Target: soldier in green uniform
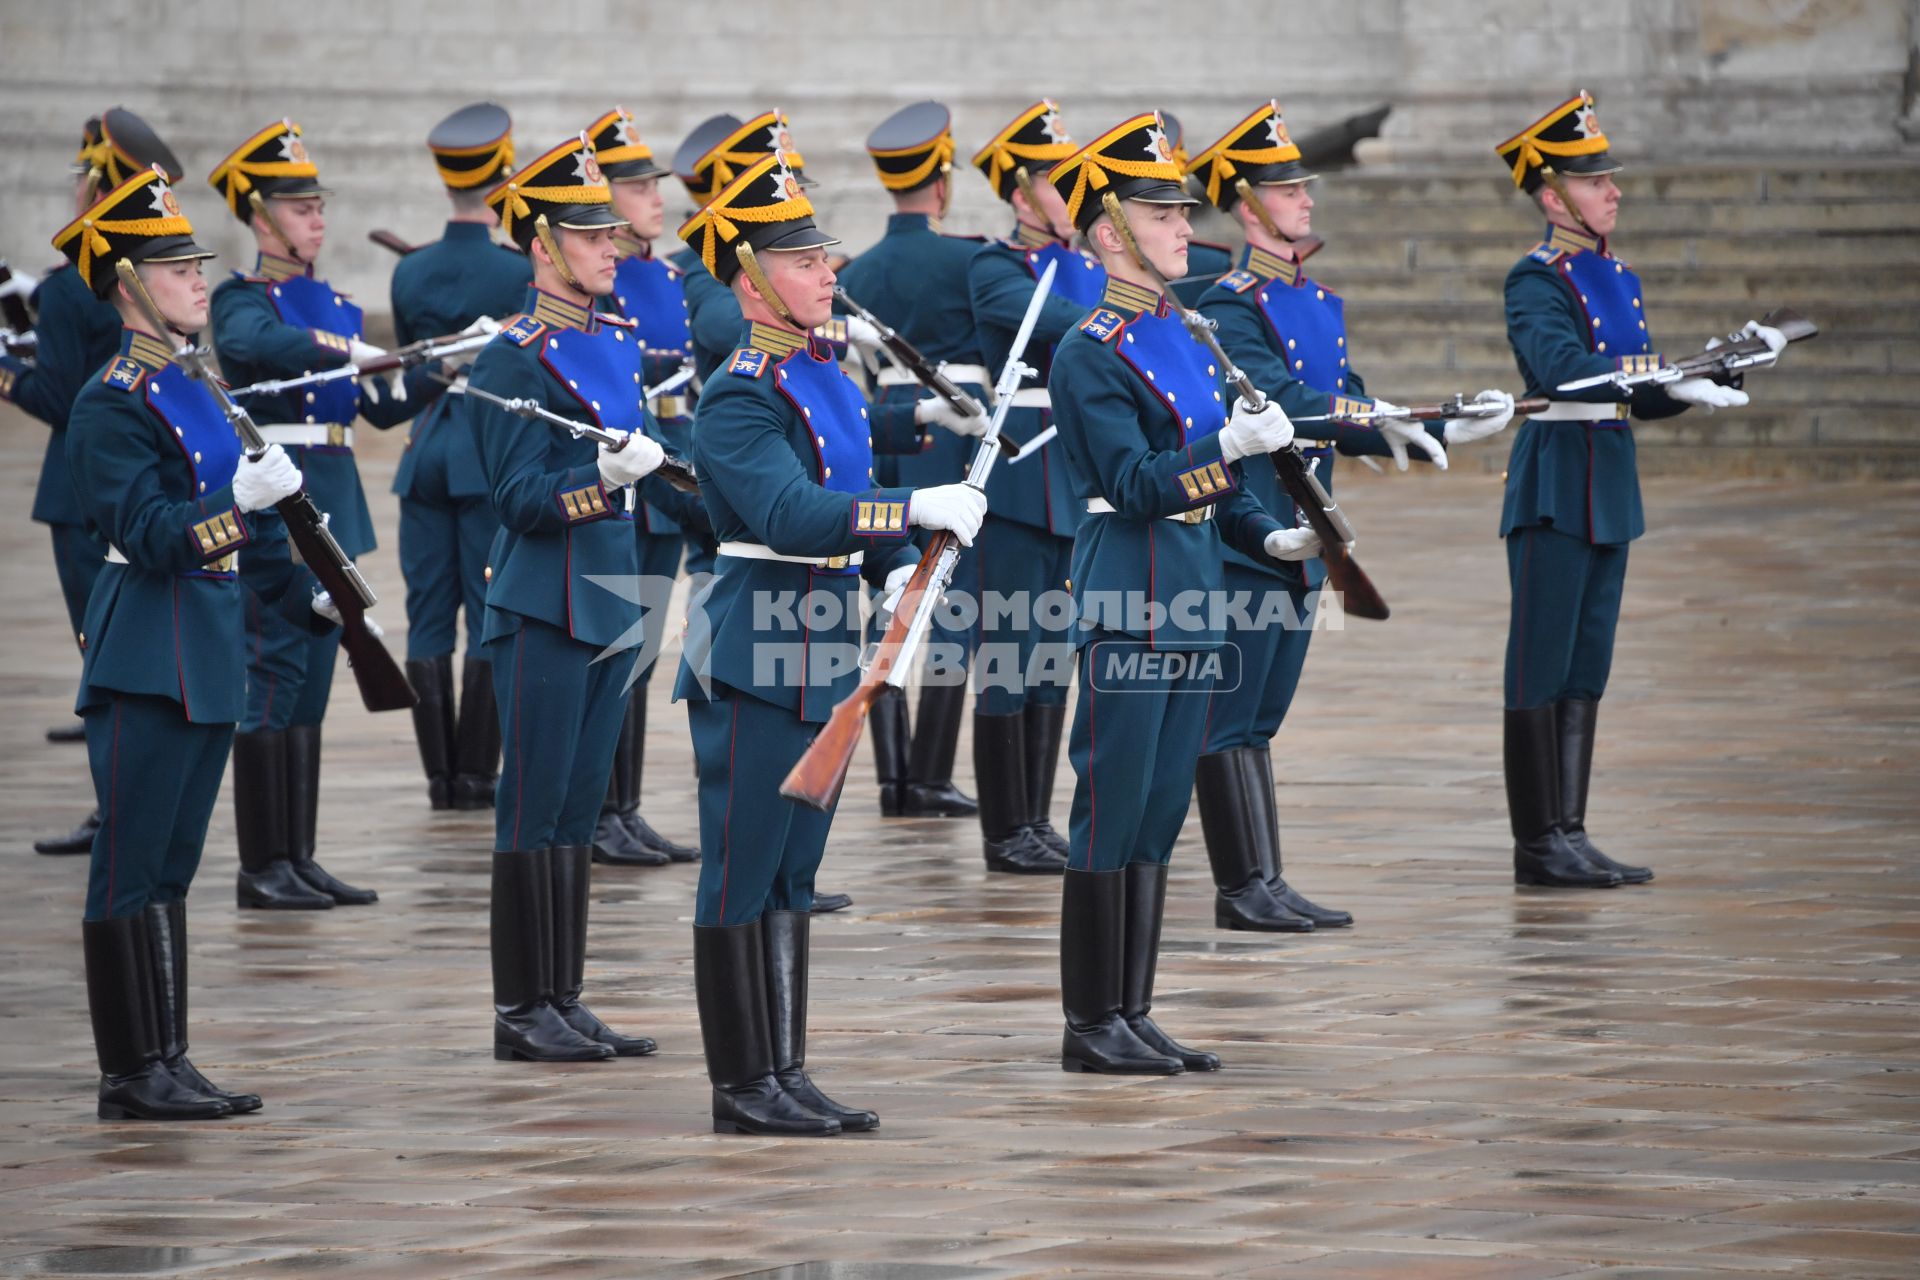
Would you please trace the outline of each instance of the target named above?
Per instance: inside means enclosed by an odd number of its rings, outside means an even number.
[[[1190,308],[1198,306],[1200,298],[1213,283],[1234,268],[1234,252],[1230,246],[1197,238],[1190,239],[1188,246],[1188,275],[1172,283],[1176,297]],[[1160,115],[1174,153],[1173,160],[1184,176],[1191,172],[1192,160],[1185,143],[1183,126],[1177,116],[1163,109]],[[1209,203],[1202,201],[1200,208],[1206,210]]]
[[[49,526],[56,570],[73,635],[84,646],[83,623],[90,592],[104,565],[105,547],[90,527],[68,477],[65,445],[68,416],[79,389],[117,353],[121,329],[119,316],[64,261],[32,289],[35,347],[31,364],[0,352],[0,395],[46,423],[50,429],[31,511],[31,519]],[[113,107],[85,123],[81,148],[75,162],[75,215],[81,214],[102,190],[111,190],[157,164],[171,182],[182,176],[180,161],[144,121],[123,107]],[[96,809],[67,835],[35,841],[35,852],[52,856],[90,852],[100,818]],[[49,730],[49,741],[83,739],[84,726]]]
[[[213,290],[212,332],[224,375],[235,387],[355,363],[386,354],[363,340],[361,309],[313,273],[325,236],[325,194],[298,124],[281,119],[255,132],[214,169],[208,180],[252,234],[259,254],[252,272],[236,273]],[[312,910],[373,903],[378,894],[346,884],[328,873],[315,859],[322,728],[339,647],[337,636],[309,636],[266,611],[250,614],[248,709],[233,745],[237,838],[240,860],[236,892],[241,907]],[[363,414],[376,424],[393,425],[413,412],[402,385],[371,379],[361,386],[347,380],[251,398],[248,406],[267,440],[285,447],[347,555],[357,559],[375,548],[373,528],[353,454],[353,422]],[[415,398],[425,394],[429,379],[423,368],[413,372]]]
[[[977,564],[982,611],[980,652],[976,658],[973,748],[985,863],[990,872],[1057,875],[1066,867],[1067,843],[1051,825],[1051,802],[1065,719],[1068,673],[1051,668],[1062,647],[1041,625],[1043,598],[1068,589],[1073,540],[1082,515],[1059,447],[1049,444],[1021,461],[996,466],[988,485],[990,507]],[[1015,116],[971,159],[1015,216],[1013,235],[981,245],[968,267],[969,295],[983,363],[995,372],[1004,363],[1038,277],[1053,264],[1055,279],[1023,359],[1045,380],[1054,348],[1100,299],[1106,276],[1096,260],[1070,245],[1074,229],[1057,194],[1045,181],[1050,169],[1075,151],[1055,103],[1044,99]],[[1026,445],[1052,425],[1048,388],[1039,386],[1018,390],[1004,426],[1006,436]]]
[[[509,237],[527,253],[534,276],[522,313],[508,322],[473,363],[468,388],[496,399],[476,399],[469,412],[501,528],[490,551],[485,643],[493,665],[504,747],[502,773],[496,796],[491,912],[495,1057],[536,1061],[574,1061],[652,1054],[655,1043],[608,1029],[582,1002],[592,835],[607,785],[642,624],[639,606],[603,583],[631,580],[639,571],[632,513],[640,497],[655,501],[664,454],[643,398],[643,352],[629,322],[596,309],[615,289],[617,216],[592,148],[580,134],[538,157],[487,195]],[[517,416],[495,401],[528,399],[563,417],[627,435],[618,449],[573,436],[544,421]]]
[[[1167,1074],[1218,1068],[1218,1057],[1177,1044],[1150,1017],[1169,856],[1186,816],[1212,682],[1228,674],[1218,609],[1174,607],[1185,593],[1221,593],[1224,550],[1229,545],[1250,558],[1300,559],[1318,547],[1312,532],[1287,528],[1244,486],[1240,464],[1292,442],[1292,426],[1278,403],[1229,409],[1221,368],[1173,311],[1158,282],[1184,275],[1191,204],[1159,116],[1148,112],[1121,123],[1054,168],[1047,179],[1108,274],[1102,303],[1065,336],[1055,351],[1049,388],[1074,488],[1087,517],[1075,537],[1071,575],[1080,628],[1076,636],[1081,684],[1068,753],[1076,776],[1062,906],[1063,1067],[1072,1071]]]
[[[895,206],[882,240],[839,270],[840,287],[932,360],[941,363],[949,379],[986,404],[996,375],[984,367],[971,321],[967,272],[981,239],[945,235],[938,226],[950,203],[953,142],[948,108],[930,100],[902,108],[877,127],[865,142],[882,184],[891,194]],[[955,626],[936,618],[910,734],[903,690],[890,690],[877,699],[871,713],[883,815],[961,817],[976,814],[976,804],[953,785],[952,775],[975,628]],[[938,396],[927,395],[908,370],[890,364],[879,372],[871,413],[877,478],[881,483],[915,487],[963,480],[972,452],[970,439],[985,430],[985,416],[961,414]],[[971,548],[962,555],[951,590],[978,595],[978,555]]]
[[[471,433],[467,404],[429,382],[421,385],[407,448],[401,457],[392,491],[400,497],[399,553],[407,588],[407,675],[418,697],[413,719],[432,809],[476,810],[491,806],[500,748],[491,669],[482,651],[486,556],[498,527]],[[490,102],[463,107],[437,124],[426,139],[452,210],[441,238],[406,255],[395,267],[390,293],[397,339],[401,344],[464,331],[488,331],[519,308],[531,277],[526,258],[491,238],[498,219],[485,202],[486,190],[512,168],[511,118],[505,109]],[[453,672],[457,621],[464,614],[466,636],[457,702]]]
[[[1297,419],[1393,407],[1370,397],[1350,362],[1342,298],[1306,274],[1301,243],[1310,234],[1313,203],[1307,173],[1276,103],[1268,100],[1187,166],[1207,201],[1240,222],[1246,243],[1238,264],[1200,295],[1199,311],[1215,323],[1221,346],[1266,396]],[[1220,928],[1289,932],[1350,925],[1351,913],[1320,906],[1301,895],[1284,878],[1270,745],[1297,691],[1325,571],[1319,559],[1287,562],[1227,550],[1227,588],[1255,602],[1248,613],[1229,622],[1228,641],[1240,657],[1240,681],[1210,694],[1205,737],[1196,775],[1196,796],[1217,890],[1215,917]],[[1444,446],[1481,438],[1505,427],[1508,414],[1431,423],[1381,421],[1377,429],[1333,420],[1300,425],[1300,444],[1322,485],[1333,488],[1335,456],[1394,456],[1401,469],[1414,451],[1444,467]],[[1248,465],[1242,480],[1268,510],[1293,524],[1297,513],[1270,465]],[[1485,392],[1482,396],[1507,401],[1503,392]]]
[[[95,836],[82,929],[89,1005],[100,1068],[98,1115],[103,1119],[205,1119],[260,1109],[261,1098],[212,1086],[188,1059],[186,902],[245,696],[245,612],[271,608],[305,631],[327,629],[288,554],[285,527],[270,507],[301,489],[302,477],[278,445],[248,459],[214,395],[172,360],[176,349],[207,324],[208,301],[199,263],[206,258],[162,173],[149,169],[118,185],[55,238],[80,283],[111,302],[123,324],[117,355],[92,375],[73,401],[64,439],[74,492],[86,519],[110,547],[86,613],[84,666],[78,702],[103,821]],[[135,284],[168,325],[158,334],[117,273],[121,262],[134,265]],[[244,585],[236,559],[248,562]]]
[[[586,131],[609,183],[613,209],[628,224],[613,231],[620,257],[611,302],[629,322],[644,352],[643,376],[647,387],[661,385],[693,358],[680,268],[654,255],[652,241],[664,232],[665,207],[659,183],[665,174],[626,108],[615,108],[595,120]],[[656,664],[658,644],[645,648],[615,753],[607,795],[593,840],[597,858],[606,863],[649,866],[697,860],[699,850],[661,837],[640,813],[648,687]],[[697,498],[668,489],[670,507],[647,502],[633,512],[640,559],[639,591],[647,636],[656,641],[667,629],[669,600],[688,540],[711,534]],[[689,453],[693,401],[690,387],[657,396],[650,405],[667,451],[682,458]]]
[[[713,279],[730,288],[744,318],[737,349],[703,390],[692,439],[702,495],[720,543],[715,575],[694,602],[676,697],[687,700],[698,769],[702,858],[694,927],[695,978],[716,1131],[820,1136],[877,1126],[875,1113],[841,1106],[822,1094],[805,1071],[809,910],[832,816],[780,797],[777,787],[858,677],[861,579],[898,587],[917,563],[914,529],[948,529],[970,544],[984,514],[985,495],[963,484],[914,490],[875,487],[867,402],[814,331],[831,313],[834,278],[825,249],[836,242],[817,228],[799,181],[778,151],[746,165],[681,232]]]
[[[1496,148],[1516,187],[1529,193],[1547,220],[1545,237],[1511,269],[1504,288],[1508,336],[1529,396],[1545,395],[1556,402],[1524,422],[1511,447],[1500,532],[1507,545],[1512,601],[1505,676],[1504,759],[1518,885],[1607,888],[1651,881],[1653,872],[1609,858],[1590,841],[1584,823],[1598,702],[1606,689],[1630,543],[1645,532],[1630,419],[1664,419],[1696,406],[1709,410],[1746,404],[1745,391],[1702,377],[1622,393],[1609,385],[1563,394],[1560,383],[1594,375],[1657,364],[1638,278],[1610,247],[1621,201],[1612,160],[1590,96],[1583,91]],[[1747,329],[1778,349],[1786,344],[1779,332],[1751,321]]]

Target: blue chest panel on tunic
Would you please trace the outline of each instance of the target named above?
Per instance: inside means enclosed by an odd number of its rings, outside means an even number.
[[[358,306],[349,302],[324,282],[305,276],[296,276],[266,285],[269,298],[280,318],[288,324],[358,338],[363,333],[363,314]],[[314,397],[310,411],[314,421],[325,423],[351,423],[358,414],[359,392],[353,381],[343,379],[310,388]]]
[[[1058,267],[1051,289],[1052,293],[1088,307],[1098,306],[1106,286],[1106,272],[1088,256],[1065,245],[1054,243],[1039,249],[1028,250],[1024,255],[1025,262],[1037,281],[1049,262],[1058,262]]]
[[[194,496],[215,491],[230,484],[242,451],[235,431],[211,393],[177,366],[171,365],[148,376],[145,386],[145,402],[167,426],[186,459],[194,478]]]
[[[1344,391],[1346,378],[1344,308],[1342,298],[1304,277],[1293,287],[1278,279],[1264,282],[1255,296],[1277,340],[1292,375],[1316,389],[1328,392]]]
[[[816,481],[830,490],[849,493],[864,492],[873,487],[871,476],[873,461],[866,404],[859,391],[833,361],[815,360],[803,349],[780,363],[775,374],[778,390],[800,411],[811,432],[810,440],[816,459]]]
[[[612,430],[634,431],[643,429],[644,418],[639,399],[641,394],[642,360],[638,342],[632,333],[620,326],[604,325],[594,330],[551,329],[539,340],[541,361],[598,424]]]
[[[1176,316],[1157,317],[1148,311],[1126,325],[1115,346],[1122,359],[1136,371],[1169,412],[1179,430],[1181,447],[1220,430],[1227,420],[1217,369],[1206,349],[1196,343]]]
[[[1585,315],[1589,349],[1611,357],[1646,354],[1650,349],[1638,276],[1615,259],[1589,250],[1565,256],[1555,265],[1574,292]]]
[[[615,279],[615,297],[623,315],[637,324],[634,330],[648,352],[693,352],[681,274],[665,261],[635,256],[623,259],[618,266]]]

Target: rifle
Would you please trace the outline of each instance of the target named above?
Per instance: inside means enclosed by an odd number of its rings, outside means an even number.
[[[1625,370],[1573,380],[1559,385],[1557,391],[1573,392],[1611,384],[1622,391],[1645,385],[1668,385],[1690,377],[1714,377],[1776,364],[1778,356],[1762,339],[1735,332],[1721,344],[1656,368],[1629,372]],[[1817,325],[1793,308],[1779,308],[1762,317],[1761,324],[1780,330],[1789,343],[1810,339],[1819,333]]]
[[[1342,596],[1346,611],[1360,618],[1383,620],[1389,616],[1389,606],[1350,551],[1355,538],[1352,525],[1307,464],[1297,443],[1268,455],[1285,490],[1322,542],[1321,555],[1328,579]],[[1164,296],[1194,339],[1207,348],[1242,401],[1253,411],[1264,409],[1268,401],[1246,375],[1231,360],[1216,338],[1213,323],[1182,304],[1139,248],[1118,198],[1109,190],[1102,193],[1103,206],[1133,259],[1160,287]]]
[[[864,668],[859,686],[833,709],[832,716],[780,785],[780,795],[822,811],[829,809],[840,792],[873,703],[886,688],[902,689],[913,668],[913,661],[932,624],[934,612],[953,577],[962,548],[952,531],[936,531],[895,603],[884,634]],[[983,492],[999,453],[999,435],[1021,380],[1037,372],[1022,359],[1054,279],[1057,263],[1049,263],[1039,280],[995,387],[995,407],[974,454],[965,483]]]
[[[451,394],[471,396],[483,400],[519,417],[547,422],[577,439],[589,439],[616,452],[628,443],[631,434],[575,420],[547,409],[536,401],[528,398],[510,398],[472,387],[466,381],[442,378]],[[680,492],[698,494],[698,480],[691,465],[669,454],[654,473]],[[693,377],[691,367],[684,367],[676,374],[644,392],[647,399],[666,393]]]
[[[390,250],[403,257],[415,251],[418,247],[403,240],[390,231],[377,229],[369,232],[368,239],[374,243]]]
[[[378,598],[327,527],[327,520],[304,487],[275,504],[298,555],[330,596],[340,617],[341,637],[366,710],[374,712],[412,708],[418,699],[401,669],[367,625],[365,613]],[[209,365],[207,350],[183,341],[173,357],[216,398],[250,458],[256,459],[269,447],[248,413],[235,401]],[[171,329],[131,265],[123,258],[114,265],[121,281],[158,336],[169,334]]]
[[[450,335],[420,340],[392,350],[381,356],[359,364],[350,363],[326,370],[285,379],[266,380],[230,390],[229,394],[235,397],[274,394],[374,374],[386,373],[478,350],[491,341],[492,334]]]
[[[833,296],[851,313],[866,321],[878,331],[882,342],[896,362],[914,377],[923,387],[939,396],[965,416],[985,418],[988,412],[976,399],[963,391],[944,375],[943,368],[927,358],[902,335],[851,297],[836,283]],[[999,436],[998,443],[1000,450],[1011,459],[1019,452],[1020,446],[1006,436]]]
[[[1306,423],[1339,422],[1357,425],[1369,425],[1384,421],[1436,421],[1455,418],[1491,418],[1505,412],[1503,405],[1469,400],[1458,393],[1448,400],[1432,403],[1395,407],[1386,411],[1372,410],[1348,414],[1322,414],[1291,418],[1295,424]],[[1546,396],[1516,399],[1512,412],[1517,418],[1542,411],[1551,403]]]

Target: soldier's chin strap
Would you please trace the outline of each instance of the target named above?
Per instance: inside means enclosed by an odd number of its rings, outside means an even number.
[[[1178,300],[1174,298],[1163,274],[1149,261],[1138,243],[1120,200],[1110,189],[1101,193],[1102,208],[1109,217],[1129,256],[1148,276],[1155,286],[1178,307]]]
[[[257,190],[248,191],[248,201],[254,217],[263,223],[273,237],[279,241],[291,260],[308,265],[294,246],[291,240],[277,222],[266,201]]]
[[[573,271],[567,258],[552,230],[546,215],[542,212],[535,220],[536,237],[543,246],[562,281],[572,288],[584,292],[583,287]]]
[[[949,212],[953,193],[952,166],[951,162],[943,162],[940,167],[941,179],[944,184],[940,204],[939,218],[944,219]]]
[[[123,257],[115,263],[115,273],[137,308],[151,325],[159,331],[153,336],[163,338],[170,333],[186,342],[188,334],[167,320],[148,290],[133,264]]]
[[[1234,183],[1234,190],[1241,200],[1254,210],[1264,232],[1290,248],[1296,264],[1302,263],[1325,244],[1320,237],[1310,234],[1296,239],[1289,237],[1282,232],[1263,202],[1258,199],[1250,183],[1244,178],[1237,178]]]
[[[1565,211],[1578,225],[1580,230],[1597,239],[1601,238],[1593,230],[1570,197],[1561,175],[1549,165],[1543,164],[1540,168],[1541,177],[1548,187],[1559,199]]]
[[[742,269],[772,311],[783,321],[797,330],[802,329],[790,309],[764,272],[751,245],[743,239],[735,244],[735,253]]]

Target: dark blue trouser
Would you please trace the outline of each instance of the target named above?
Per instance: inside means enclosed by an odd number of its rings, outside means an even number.
[[[301,628],[275,610],[263,607],[249,594],[247,605],[248,658],[247,671],[247,705],[240,731],[281,730],[293,725],[318,725],[324,721],[340,646],[340,632],[334,628],[319,636]],[[307,585],[296,584],[289,590],[309,595],[314,589],[309,574]]]
[[[794,712],[717,683],[712,701],[687,701],[697,765],[702,860],[695,909],[695,925],[730,925],[754,921],[766,910],[805,911],[811,909],[815,877],[825,849],[834,810],[821,812],[778,795],[778,787],[823,726],[802,721]]]
[[[679,630],[678,626],[671,625],[668,612],[672,590],[686,547],[685,536],[677,532],[669,534],[638,533],[641,620],[647,651],[652,657],[639,671],[635,696],[639,696],[652,675],[665,636]]]
[[[600,812],[629,695],[625,682],[634,662],[628,651],[595,662],[600,646],[575,641],[562,629],[531,619],[522,619],[519,630],[488,642],[485,655],[490,659],[502,731],[503,759],[495,799],[497,852],[589,844]]]
[[[73,634],[77,639],[83,631],[85,614],[93,586],[104,566],[106,544],[89,533],[83,525],[53,524],[49,526],[57,576]]]
[[[1076,778],[1070,821],[1070,868],[1085,871],[1111,871],[1136,862],[1167,863],[1188,811],[1212,678],[1206,662],[1220,660],[1217,650],[1151,651],[1142,640],[1097,631],[1079,652],[1080,695],[1069,738],[1069,759]]]
[[[1546,526],[1529,526],[1514,530],[1506,539],[1511,583],[1511,614],[1505,673],[1505,704],[1508,709],[1527,709],[1570,698],[1599,700],[1608,680],[1628,558],[1628,544],[1597,545]]]
[[[400,502],[399,558],[406,585],[405,609],[408,621],[407,659],[423,662],[455,651],[457,617],[464,612],[467,639],[464,652],[467,658],[480,657],[483,631],[487,557],[499,523],[486,497],[440,501],[403,497]]]
[[[1310,592],[1269,575],[1229,562],[1225,567],[1225,587],[1230,594],[1245,592],[1252,596],[1248,614],[1255,619],[1254,627],[1229,626],[1227,644],[1239,648],[1239,682],[1237,687],[1210,690],[1201,753],[1266,746],[1278,730],[1296,693],[1312,633],[1312,615],[1305,612]],[[1261,601],[1270,592],[1282,592],[1286,598],[1276,612],[1304,625],[1289,626],[1277,621],[1261,626]]]
[[[102,820],[94,839],[85,909],[87,921],[134,915],[148,904],[184,900],[200,860],[205,836],[228,758],[235,726],[230,723],[204,724],[189,723],[178,701],[150,695],[119,694],[84,713],[89,760]]]
[[[988,516],[976,545],[974,578],[982,611],[978,631],[981,650],[975,661],[976,712],[1001,716],[1019,712],[1029,700],[1040,704],[1065,705],[1067,681],[1038,679],[1028,686],[1027,677],[1038,675],[1034,654],[1043,645],[1063,651],[1076,640],[1072,627],[1049,631],[1043,624],[1042,596],[1067,594],[1074,546],[1072,537],[1061,537],[1021,522]],[[1008,610],[995,612],[995,597],[1005,602]]]

